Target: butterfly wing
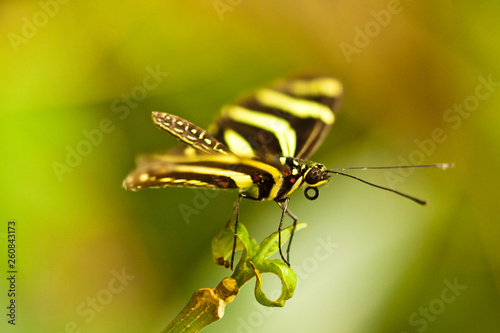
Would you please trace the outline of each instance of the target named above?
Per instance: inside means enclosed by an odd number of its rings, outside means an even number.
[[[183,145],[182,149],[176,148],[167,153],[141,156],[138,160],[136,169],[128,175],[123,184],[126,189],[135,190],[147,188],[177,186],[182,187],[223,188],[247,188],[253,185],[252,178],[240,172],[234,171],[234,165],[240,164],[240,159],[235,155],[223,144],[203,129],[184,119],[167,113],[153,112],[152,117],[155,125],[188,145],[190,154]]]
[[[335,78],[317,77],[303,77],[281,81],[271,88],[264,88],[236,104],[224,107],[211,132],[206,131],[186,120],[167,113],[153,112],[153,120],[157,126],[188,145],[175,148],[165,154],[145,155],[138,160],[137,167],[124,181],[124,188],[131,190],[138,190],[143,188],[166,187],[172,186],[247,190],[257,184],[261,184],[254,197],[264,198],[271,197],[270,191],[275,183],[280,181],[281,164],[275,156],[291,156],[306,159],[314,152],[321,143],[333,122],[342,96],[342,85]],[[269,188],[262,187],[263,178],[268,179]]]
[[[126,189],[135,191],[145,188],[180,187],[223,189],[235,189],[259,200],[266,199],[275,195],[272,191],[277,189],[272,186],[281,181],[281,172],[269,164],[251,159],[243,159],[233,155],[204,155],[200,154],[190,155],[157,154],[159,155],[145,155],[140,157],[137,163],[137,168],[124,179],[123,185]]]
[[[269,156],[287,156],[305,159],[309,158],[319,146],[333,123],[343,95],[343,88],[341,83],[335,79],[325,76],[304,76],[281,81],[269,88],[263,88],[258,90],[253,94],[235,104],[223,107],[221,115],[210,130],[215,138],[229,148],[232,152],[241,157],[265,160]]]
[[[220,188],[225,189],[247,188],[253,185],[251,178],[243,173],[231,170],[231,165],[239,162],[238,158],[217,156],[217,157],[207,155],[189,156],[162,154],[156,155],[142,155],[137,162],[137,168],[131,173],[127,177],[124,182],[124,188],[131,190],[138,190],[144,188],[152,188],[176,186],[181,187]]]
[[[159,112],[153,112],[152,115],[153,120],[156,126],[165,131],[199,152],[206,154],[211,154],[234,155],[228,148],[228,147],[213,137],[210,133],[188,121],[177,116],[171,114]]]

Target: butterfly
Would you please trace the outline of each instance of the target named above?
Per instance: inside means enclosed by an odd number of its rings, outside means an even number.
[[[235,207],[234,245],[230,264],[232,269],[236,245],[240,203],[242,198],[257,201],[274,200],[282,210],[279,226],[279,252],[283,261],[289,265],[289,255],[293,232],[288,243],[286,260],[281,249],[281,231],[285,214],[292,218],[294,229],[298,219],[288,208],[291,193],[303,186],[306,198],[312,200],[319,196],[319,186],[328,182],[332,174],[347,176],[373,186],[399,194],[421,204],[426,202],[389,188],[383,187],[339,171],[350,169],[367,169],[369,167],[329,169],[323,165],[309,160],[325,138],[337,115],[342,100],[344,88],[341,82],[330,76],[299,76],[281,80],[270,86],[258,89],[252,94],[236,102],[223,107],[219,116],[207,131],[187,120],[169,113],[152,112],[154,124],[185,144],[166,153],[141,156],[135,170],[126,177],[123,184],[126,189],[135,191],[146,188],[181,187],[238,190],[239,194]],[[446,169],[447,164],[426,165]]]

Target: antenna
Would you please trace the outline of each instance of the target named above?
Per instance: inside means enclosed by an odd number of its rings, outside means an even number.
[[[342,168],[326,169],[327,172],[348,177],[359,181],[374,187],[395,193],[406,198],[411,200],[421,205],[426,205],[428,202],[409,195],[393,189],[375,184],[354,176],[338,171],[339,170],[360,170],[383,169],[388,169],[411,168],[437,168],[445,170],[454,166],[454,163],[437,163],[439,164],[419,165],[391,166],[387,167],[356,167]]]
[[[454,163],[436,163],[438,164],[418,165],[414,165],[392,166],[386,166],[382,167],[378,166],[374,167],[359,167],[337,168],[327,170],[330,172],[332,171],[349,170],[361,170],[382,169],[390,169],[411,168],[438,168],[444,170],[454,167]]]

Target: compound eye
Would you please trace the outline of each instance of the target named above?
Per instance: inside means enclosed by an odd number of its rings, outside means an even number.
[[[313,185],[317,183],[322,180],[322,172],[319,168],[315,167],[313,167],[307,174],[305,178],[305,180],[308,184]]]

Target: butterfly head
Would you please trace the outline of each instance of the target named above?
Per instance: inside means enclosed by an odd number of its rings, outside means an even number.
[[[319,190],[317,187],[329,181],[330,175],[327,169],[323,164],[317,163],[312,163],[314,164],[304,166],[303,175],[304,180],[303,185],[307,186],[304,193],[307,199],[312,200],[316,199],[319,195]],[[310,194],[312,190],[313,194]]]

